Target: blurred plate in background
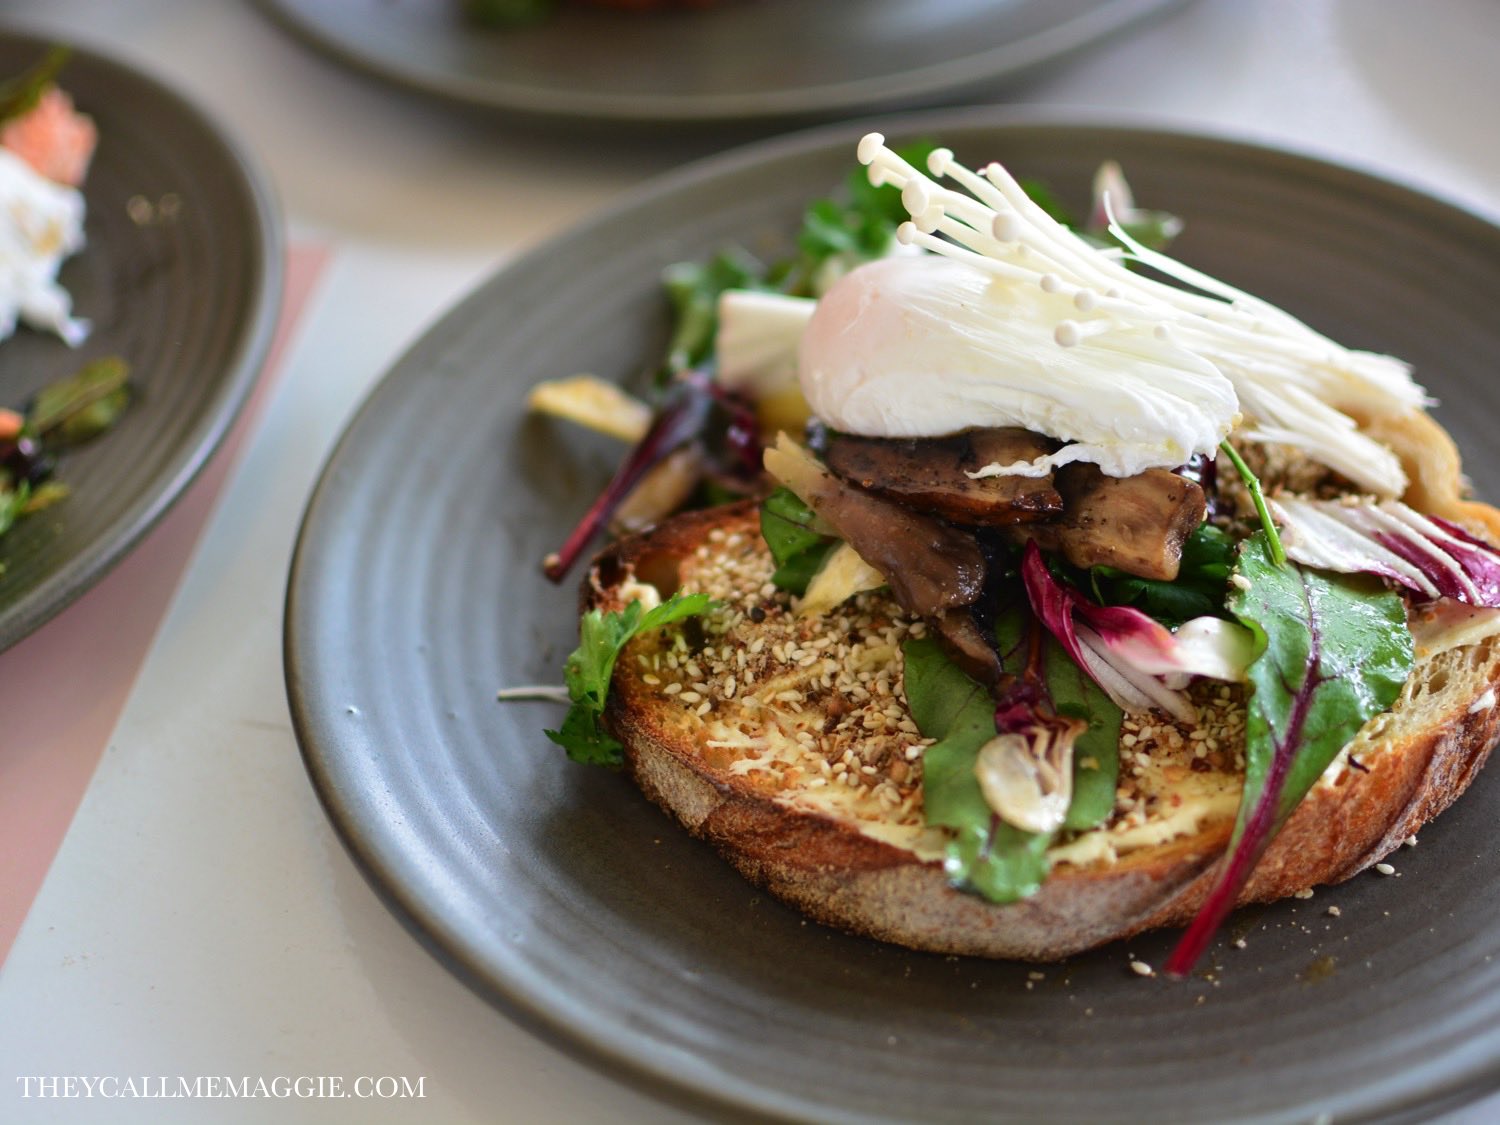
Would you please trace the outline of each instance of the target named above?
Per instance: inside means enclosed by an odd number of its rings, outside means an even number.
[[[58,82],[97,123],[100,141],[85,183],[87,246],[63,264],[59,280],[73,295],[75,312],[93,323],[91,335],[76,351],[55,337],[23,327],[0,347],[0,405],[19,408],[42,386],[72,373],[90,359],[117,354],[131,365],[133,402],[108,433],[63,457],[56,477],[71,490],[63,501],[18,523],[0,539],[0,648],[13,644],[80,595],[151,528],[216,449],[245,400],[265,357],[278,309],[282,270],[279,224],[269,192],[233,142],[198,108],[156,80],[91,50],[75,48]],[[0,30],[0,75],[16,74],[38,60],[50,45],[43,39]]]
[[[494,30],[472,25],[461,14],[459,0],[259,0],[262,8],[304,40],[341,61],[384,79],[475,105],[558,119],[689,123],[803,119],[958,100],[1109,38],[1185,0],[722,0],[709,9],[639,14],[564,5],[555,15],[534,26]]]

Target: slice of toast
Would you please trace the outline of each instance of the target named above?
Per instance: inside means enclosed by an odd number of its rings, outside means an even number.
[[[900,642],[924,630],[881,591],[860,594],[826,616],[800,616],[769,580],[773,568],[752,503],[678,516],[650,533],[621,540],[596,560],[583,586],[584,606],[616,610],[650,584],[664,596],[677,589],[707,592],[724,604],[711,614],[632,641],[617,664],[605,720],[625,746],[627,770],[646,795],[723,854],[744,875],[818,921],[860,934],[932,952],[1050,961],[1153,927],[1186,923],[1201,905],[1232,828],[1241,785],[1244,706],[1241,689],[1214,683],[1194,688],[1200,719],[1194,728],[1128,715],[1121,737],[1121,774],[1115,815],[1106,827],[1067,838],[1051,851],[1052,871],[1038,895],[1003,906],[950,887],[941,863],[945,837],[923,825],[920,736],[906,706]],[[1464,791],[1500,732],[1500,637],[1420,660],[1395,707],[1370,721],[1299,806],[1259,864],[1239,901],[1267,901],[1349,878],[1396,848]]]

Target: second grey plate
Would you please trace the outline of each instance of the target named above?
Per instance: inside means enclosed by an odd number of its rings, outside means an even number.
[[[155,524],[215,451],[248,395],[268,349],[279,305],[282,266],[279,221],[269,191],[243,153],[201,109],[147,75],[92,50],[76,48],[58,80],[82,111],[96,118],[100,139],[83,191],[87,206],[86,247],[63,264],[59,279],[73,295],[75,311],[94,325],[88,339],[75,351],[53,336],[24,327],[0,345],[0,405],[19,409],[40,387],[72,373],[90,359],[117,354],[131,366],[134,401],[111,431],[61,458],[56,477],[70,489],[67,499],[39,514],[22,519],[0,539],[0,649],[21,639],[88,589]],[[0,30],[0,76],[18,73],[44,55],[47,40]]]
[[[692,123],[804,119],[957,100],[1111,37],[1185,0],[769,0],[727,0],[706,10],[643,14],[564,6],[552,17],[530,28],[486,29],[464,21],[458,0],[260,0],[262,7],[299,36],[336,59],[387,80],[465,103],[552,119]]]
[[[287,680],[295,725],[314,784],[340,833],[375,885],[455,971],[536,1027],[618,1073],[717,1105],[820,1121],[1291,1121],[1419,1118],[1500,1082],[1500,897],[1489,846],[1500,809],[1500,773],[1493,771],[1395,861],[1396,878],[1368,877],[1233,918],[1197,977],[1180,984],[1131,974],[1130,958],[1161,964],[1176,935],[1155,934],[1042,969],[910,953],[821,929],[758,893],[612,773],[573,765],[540,733],[562,715],[553,705],[495,703],[501,686],[556,681],[577,634],[573,591],[548,585],[538,568],[606,479],[618,451],[524,414],[525,391],[537,380],[586,370],[623,380],[659,357],[667,329],[660,268],[737,243],[762,251],[787,250],[805,202],[832,189],[852,167],[859,126],[839,126],[758,146],[688,168],[503,270],[436,326],[383,380],[339,444],[308,509],[291,577],[286,626]],[[1492,377],[1500,345],[1500,229],[1434,199],[1337,165],[1212,137],[987,111],[914,116],[881,124],[892,139],[937,138],[971,165],[997,158],[1082,206],[1100,160],[1121,160],[1141,201],[1186,217],[1177,252],[1187,261],[1278,302],[1342,341],[1407,357],[1437,396],[1481,495],[1500,498],[1500,386]]]

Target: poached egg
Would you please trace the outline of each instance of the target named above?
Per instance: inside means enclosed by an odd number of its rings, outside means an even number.
[[[848,274],[821,297],[798,344],[798,378],[811,412],[836,429],[865,436],[900,438],[945,436],[975,427],[1020,426],[1057,439],[1063,447],[1038,461],[984,467],[975,475],[1042,474],[1069,461],[1090,461],[1113,477],[1178,466],[1200,453],[1212,457],[1229,433],[1295,447],[1378,496],[1400,496],[1407,485],[1404,469],[1393,451],[1364,434],[1349,413],[1401,415],[1428,403],[1406,364],[1391,357],[1344,348],[1271,304],[1136,243],[1116,222],[1110,228],[1124,250],[1101,250],[1046,214],[1003,167],[992,163],[977,173],[958,164],[946,148],[933,151],[926,162],[932,177],[953,179],[962,191],[942,186],[894,152],[873,132],[858,145],[872,183],[895,185],[911,218],[897,230],[898,241],[929,253],[876,261]],[[1175,286],[1127,268],[1132,258],[1180,283]]]
[[[972,428],[1018,426],[1065,442],[1059,451],[1036,461],[998,467],[1002,472],[1036,476],[1076,459],[1094,462],[1110,475],[1131,476],[1149,468],[1181,465],[1197,454],[1212,454],[1237,420],[1239,408],[1232,384],[1209,361],[1147,332],[1093,336],[1088,347],[1060,346],[1057,331],[1077,313],[1070,298],[939,255],[880,259],[852,271],[821,298],[800,339],[798,362],[802,390],[813,413],[835,429],[857,435],[896,438],[939,437]]]

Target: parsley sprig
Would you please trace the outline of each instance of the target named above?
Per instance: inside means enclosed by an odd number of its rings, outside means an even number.
[[[573,760],[587,764],[618,766],[623,760],[623,746],[607,731],[601,721],[617,658],[628,642],[636,636],[711,610],[717,603],[706,594],[677,594],[646,612],[637,600],[618,611],[589,610],[580,620],[580,644],[566,661],[564,677],[571,705],[559,729],[543,732],[554,742],[564,747]]]

